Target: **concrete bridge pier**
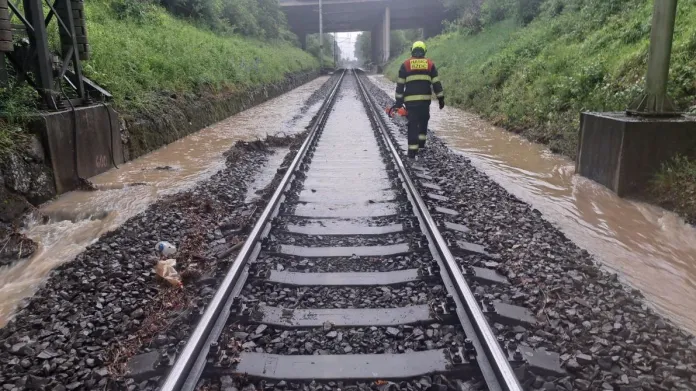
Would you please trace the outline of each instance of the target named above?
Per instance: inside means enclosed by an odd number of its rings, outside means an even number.
[[[390,54],[390,42],[391,20],[391,8],[388,6],[383,9],[379,23],[373,28],[371,35],[372,59],[374,64],[376,64],[378,68],[382,66],[388,62]]]

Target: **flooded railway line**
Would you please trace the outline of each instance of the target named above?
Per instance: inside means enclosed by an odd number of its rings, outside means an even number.
[[[339,390],[443,390],[514,389],[537,390],[691,390],[696,383],[696,340],[650,310],[640,295],[595,265],[591,256],[571,242],[529,205],[515,198],[436,138],[430,137],[428,150],[415,163],[400,160],[406,150],[403,120],[388,121],[381,109],[393,101],[362,75],[346,74],[339,88],[337,74],[316,93],[322,108],[307,132],[316,136],[292,138],[286,158],[271,157],[260,141],[233,146],[224,169],[193,189],[160,201],[90,247],[74,261],[61,266],[0,334],[0,385],[5,389],[135,390],[190,389],[221,391],[268,389]],[[157,283],[151,268],[158,258],[151,248],[162,238],[178,245],[177,269],[188,277],[182,290]],[[330,103],[320,102],[334,90]]]
[[[558,354],[527,347],[494,335],[486,317],[511,327],[530,321],[531,315],[524,307],[486,301],[473,294],[464,278],[465,273],[488,283],[502,283],[506,279],[494,269],[482,267],[461,269],[447,244],[456,252],[486,255],[481,247],[460,237],[468,228],[448,221],[438,227],[417,190],[415,180],[435,191],[439,186],[428,182],[428,170],[412,165],[417,177],[412,179],[378,106],[372,100],[356,72],[345,72],[326,101],[315,124],[234,263],[163,383],[162,390],[199,389],[229,390],[254,384],[265,389],[277,387],[339,387],[385,385],[405,389],[460,389],[523,390],[520,380],[534,374],[553,377],[564,377]],[[449,243],[439,232],[448,229]],[[446,209],[434,208],[433,213],[448,213]]]

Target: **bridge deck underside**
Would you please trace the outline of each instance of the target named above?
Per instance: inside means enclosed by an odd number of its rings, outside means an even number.
[[[394,1],[374,0],[341,0],[335,1],[325,0],[323,6],[324,32],[370,31],[381,22],[385,8],[389,5],[391,12],[391,26],[393,30],[423,27],[428,24],[437,23],[444,18],[444,9],[431,0]],[[297,0],[281,1],[281,5],[286,14],[291,29],[297,32],[318,33],[319,6],[317,1],[301,2]]]

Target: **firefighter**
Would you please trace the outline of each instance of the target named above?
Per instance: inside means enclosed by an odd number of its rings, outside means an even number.
[[[400,67],[396,90],[396,102],[391,109],[392,111],[400,108],[405,104],[407,110],[408,128],[408,158],[415,158],[419,150],[425,148],[432,96],[433,90],[438,100],[440,109],[444,109],[445,103],[443,88],[438,76],[438,72],[433,61],[425,57],[427,51],[425,43],[419,40],[413,44],[411,52],[412,57],[406,60]]]

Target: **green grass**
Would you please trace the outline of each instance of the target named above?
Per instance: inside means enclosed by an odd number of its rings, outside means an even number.
[[[147,105],[153,94],[172,92],[219,92],[280,81],[289,73],[317,68],[319,63],[315,58],[296,47],[284,42],[269,43],[240,36],[222,36],[204,28],[172,16],[162,8],[151,5],[142,8],[136,16],[131,15],[122,19],[122,13],[115,12],[113,5],[117,0],[93,0],[86,3],[88,34],[93,51],[92,59],[85,64],[85,73],[113,94],[118,107],[125,109],[136,109]]]
[[[588,6],[567,10],[559,15],[542,15],[524,28],[512,19],[485,27],[481,33],[474,35],[458,32],[444,34],[428,41],[429,55],[438,65],[449,103],[478,113],[509,129],[523,134],[534,141],[548,144],[553,151],[575,158],[580,111],[599,111],[624,110],[642,90],[649,39],[649,31],[652,12],[652,0],[626,1],[612,11],[594,9]],[[696,11],[696,0],[681,0],[679,6],[669,90],[683,110],[696,104]],[[405,54],[387,68],[387,75],[394,79]]]
[[[663,165],[662,169],[655,177],[652,184],[652,194],[659,203],[676,211],[687,217],[692,223],[696,223],[696,160],[691,159],[681,156],[677,156],[669,162]]]
[[[36,111],[35,103],[38,96],[36,92],[32,88],[26,87],[4,89],[0,87],[0,114],[3,116],[0,119],[0,160],[3,155],[20,146],[29,139],[23,128],[23,117]]]
[[[555,15],[546,11],[525,27],[510,19],[487,26],[480,33],[473,35],[461,31],[444,34],[428,41],[429,55],[438,65],[449,103],[477,113],[512,131],[520,133],[533,141],[548,144],[551,150],[574,159],[577,152],[579,116],[582,111],[623,111],[642,92],[647,59],[653,0],[613,0],[599,3],[588,0],[546,0],[547,3],[566,4],[564,11]],[[681,0],[679,4],[670,75],[669,93],[682,110],[696,112],[696,23],[696,0]],[[662,167],[645,193],[652,201],[677,211],[696,223],[696,161],[678,157]],[[399,59],[392,62],[385,73],[394,80],[401,62],[408,55],[404,53]]]
[[[215,32],[203,25],[173,17],[161,7],[138,0],[89,0],[85,3],[90,44],[92,49],[91,59],[83,64],[85,75],[102,86],[114,96],[116,108],[123,113],[134,115],[142,112],[155,113],[167,112],[167,108],[162,102],[162,97],[174,94],[211,94],[241,91],[247,88],[281,81],[287,74],[318,68],[318,60],[290,43],[281,41],[268,42],[242,36]],[[26,138],[19,118],[35,109],[36,93],[26,87],[0,91],[0,112],[6,118],[0,121],[0,156],[21,145]],[[49,38],[53,49],[59,48],[56,26],[50,25]]]

